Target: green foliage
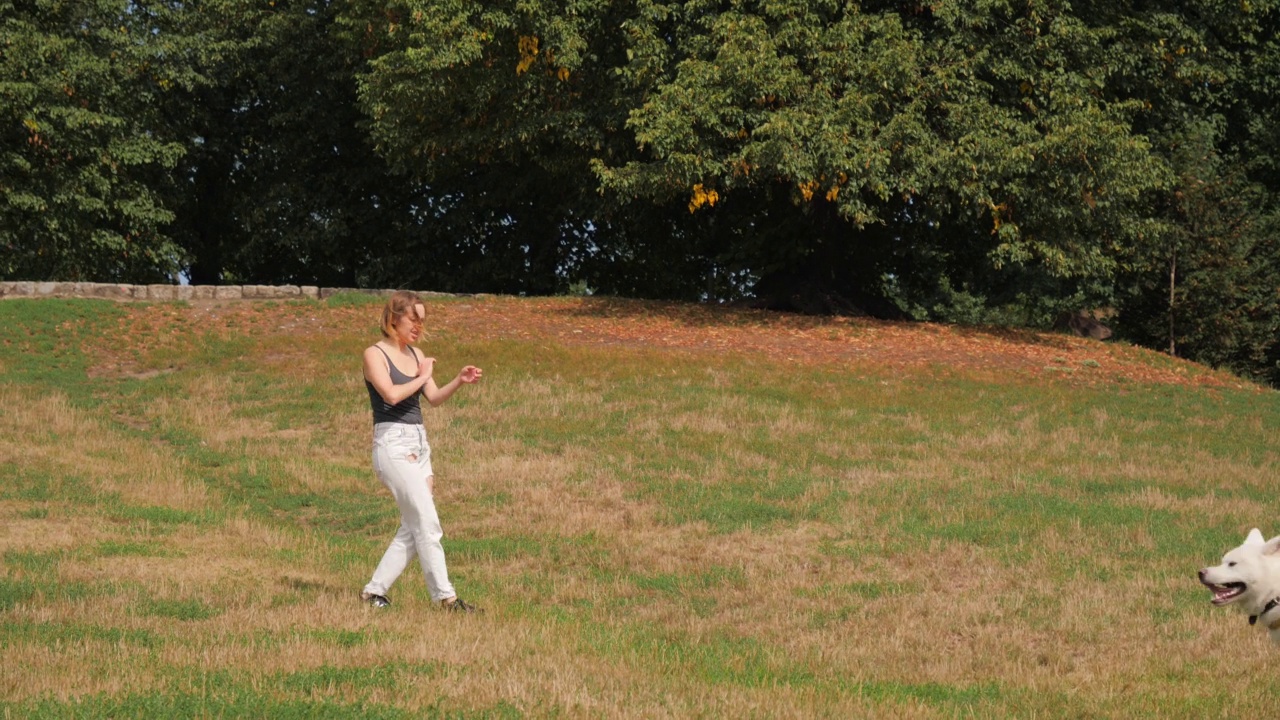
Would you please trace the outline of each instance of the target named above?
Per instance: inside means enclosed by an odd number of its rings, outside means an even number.
[[[184,273],[193,283],[290,283],[521,294],[571,293],[754,303],[815,313],[846,312],[954,322],[1048,326],[1062,311],[1113,307],[1126,338],[1275,382],[1278,374],[1280,169],[1280,0],[1193,0],[1170,7],[1130,1],[972,0],[940,4],[817,1],[596,0],[354,0],[350,3],[220,0],[138,6],[121,0],[0,0],[0,278],[165,281]],[[1177,264],[1173,296],[1164,281]]]
[[[621,7],[599,2],[502,2],[478,4],[449,1],[354,2],[347,26],[371,61],[360,77],[360,97],[378,148],[394,167],[428,186],[431,200],[420,208],[425,220],[441,229],[433,238],[413,238],[403,254],[431,260],[419,271],[413,285],[447,288],[464,281],[470,290],[548,294],[566,291],[570,279],[563,273],[592,251],[616,221],[606,211],[587,165],[597,154],[630,153],[630,139],[621,131],[627,107],[616,102],[613,69],[621,60]],[[607,292],[594,277],[577,277]]]
[[[1134,231],[1124,212],[1141,192],[1162,182],[1161,168],[1126,125],[1134,104],[1099,98],[1085,62],[1108,35],[1073,22],[1018,18],[1016,8],[998,8],[1008,22],[969,21],[963,12],[942,17],[823,4],[747,4],[712,13],[698,3],[647,4],[634,8],[608,3],[552,3],[476,8],[441,2],[397,6],[384,17],[358,16],[366,45],[376,56],[362,82],[362,95],[381,146],[398,166],[438,186],[462,175],[473,182],[457,204],[500,204],[498,232],[483,231],[487,238],[515,233],[531,253],[544,242],[521,231],[529,222],[516,209],[529,193],[560,230],[560,265],[604,294],[679,297],[791,296],[799,289],[852,299],[866,309],[893,312],[884,278],[910,276],[924,255],[968,285],[985,280],[977,295],[991,296],[991,282],[1012,285],[999,295],[1034,295],[1054,277],[1105,277],[1114,264],[1105,250]],[[575,241],[583,216],[593,220],[587,246]],[[588,165],[598,174],[604,198],[581,170]],[[898,290],[930,289],[912,278]],[[1027,40],[1043,24],[1049,39]],[[571,213],[558,201],[573,198]]]
[[[699,3],[671,3],[634,21],[635,52],[623,75],[647,89],[648,101],[631,112],[629,122],[646,156],[624,164],[597,163],[604,187],[629,196],[689,198],[689,210],[748,215],[730,220],[755,236],[740,248],[762,274],[779,277],[782,293],[817,282],[836,292],[886,295],[879,277],[913,275],[919,255],[940,255],[948,270],[973,275],[983,269],[1016,273],[1029,266],[1049,277],[1105,277],[1114,264],[1107,249],[1132,234],[1134,201],[1165,181],[1161,166],[1127,124],[1135,103],[1110,100],[1096,91],[1104,84],[1095,63],[1109,30],[1089,27],[1064,9],[949,5],[938,11],[861,8],[830,3],[744,3],[724,12],[707,14]],[[849,266],[861,263],[875,270],[859,275]]]
[[[175,215],[162,201],[157,179],[177,162],[184,149],[159,122],[157,99],[170,92],[183,74],[182,58],[155,41],[160,15],[141,11],[126,0],[0,1],[0,163],[0,279],[156,282],[174,278],[183,255],[164,230]]]
[[[1214,140],[1222,158],[1242,158],[1273,181],[1250,205],[1262,213],[1274,202],[1274,81],[1248,74],[1250,63],[1276,67],[1274,2],[1234,9],[1199,3],[1172,11],[1133,3],[965,2],[934,7],[824,2],[746,2],[720,6],[689,2],[549,2],[470,5],[442,0],[361,6],[348,21],[373,59],[361,80],[361,96],[379,146],[392,163],[451,199],[438,207],[438,220],[460,228],[495,279],[517,266],[524,278],[496,281],[510,290],[542,292],[581,281],[604,295],[755,300],[810,312],[860,310],[879,315],[1047,327],[1063,310],[1153,302],[1134,279],[1137,269],[1158,264],[1170,233],[1186,232],[1186,218],[1173,210],[1182,191],[1171,134],[1220,116],[1229,129]],[[1277,313],[1231,289],[1223,276],[1205,276],[1204,303],[1222,315],[1251,315],[1255,340],[1239,336],[1209,362],[1266,369],[1258,339]],[[1278,262],[1257,242],[1236,254],[1263,283]]]
[[[188,152],[174,174],[170,195],[177,217],[171,229],[191,259],[186,271],[194,284],[285,283],[337,286],[398,286],[400,282],[370,270],[383,251],[419,231],[411,206],[420,201],[416,187],[392,176],[360,126],[361,116],[355,101],[355,70],[363,61],[334,27],[341,4],[321,2],[252,2],[248,0],[225,0],[187,7],[182,16],[185,33],[200,34],[217,51],[196,53],[204,81],[165,98],[165,111],[186,139]]]
[[[1121,25],[1130,49],[1124,58],[1127,75],[1123,88],[1150,108],[1139,116],[1136,128],[1148,135],[1176,178],[1166,192],[1150,197],[1154,222],[1137,242],[1123,249],[1121,269],[1117,274],[1119,330],[1137,342],[1273,383],[1280,382],[1280,252],[1277,245],[1280,181],[1275,165],[1280,145],[1273,121],[1280,98],[1275,72],[1280,69],[1280,51],[1274,39],[1280,29],[1280,4],[1269,2],[1230,5],[1196,1],[1178,13],[1150,12],[1138,14]]]

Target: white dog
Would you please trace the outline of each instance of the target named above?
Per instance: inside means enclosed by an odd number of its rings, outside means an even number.
[[[1271,640],[1280,645],[1280,536],[1265,541],[1259,530],[1255,528],[1250,531],[1242,545],[1228,552],[1220,565],[1199,570],[1199,580],[1213,592],[1212,604],[1222,606],[1234,603],[1249,616],[1250,625],[1259,623],[1268,630]]]

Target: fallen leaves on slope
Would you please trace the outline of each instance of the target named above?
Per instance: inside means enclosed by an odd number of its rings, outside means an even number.
[[[425,346],[430,347],[432,333],[444,333],[475,340],[496,339],[553,342],[569,345],[624,346],[740,355],[808,365],[829,365],[862,370],[915,370],[965,374],[979,379],[1065,382],[1092,385],[1126,383],[1258,388],[1235,376],[1127,344],[1025,330],[882,321],[867,318],[817,317],[718,306],[597,298],[473,296],[430,302]],[[121,341],[117,347],[87,349],[99,358],[96,373],[132,374],[143,370],[129,368],[136,349],[170,347],[179,357],[192,332],[211,332],[221,335],[288,335],[301,341],[345,330],[366,328],[374,341],[380,308],[376,305],[332,307],[324,304],[227,301],[130,306],[116,332]]]

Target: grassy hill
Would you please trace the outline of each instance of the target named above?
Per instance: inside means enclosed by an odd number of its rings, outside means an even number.
[[[444,379],[468,362],[484,367],[485,381],[426,414],[451,575],[462,596],[487,612],[461,618],[432,607],[416,566],[402,576],[385,611],[362,606],[357,596],[398,524],[395,506],[370,469],[368,408],[358,354],[377,337],[378,301],[341,295],[323,302],[128,305],[76,300],[0,301],[0,709],[3,717],[840,717],[1144,717],[1269,716],[1275,709],[1270,671],[1280,653],[1237,612],[1211,608],[1194,572],[1240,542],[1250,527],[1280,535],[1280,394],[1144,350],[1059,336],[795,317],[674,305],[590,299],[433,298],[423,347]]]

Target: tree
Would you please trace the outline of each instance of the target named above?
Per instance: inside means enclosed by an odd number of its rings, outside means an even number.
[[[1166,214],[1171,223],[1162,236],[1163,252],[1147,252],[1125,264],[1131,271],[1120,274],[1128,291],[1123,297],[1120,327],[1132,340],[1216,367],[1229,368],[1245,376],[1276,383],[1280,377],[1280,265],[1280,235],[1275,213],[1267,214],[1265,188],[1251,181],[1237,164],[1225,162],[1216,150],[1219,128],[1203,123],[1190,126],[1177,142],[1172,157],[1180,175]]]
[[[1280,144],[1274,123],[1280,100],[1276,78],[1280,70],[1280,5],[1273,1],[1227,5],[1192,0],[1168,9],[1134,3],[1127,10],[1100,3],[1095,9],[1103,22],[1114,22],[1123,54],[1117,58],[1125,72],[1110,91],[1142,99],[1148,109],[1136,117],[1136,129],[1151,138],[1154,152],[1166,163],[1175,179],[1164,191],[1149,196],[1151,224],[1138,240],[1123,249],[1118,274],[1118,329],[1131,340],[1257,379],[1280,383],[1280,222],[1280,173],[1276,173]]]
[[[183,148],[158,121],[154,105],[187,74],[180,58],[160,51],[154,41],[155,17],[128,0],[0,0],[0,161],[0,277],[16,279],[109,280],[132,282],[166,281],[174,278],[182,260],[181,250],[164,231],[174,214],[162,203],[157,180],[182,157]]]
[[[189,149],[176,174],[170,198],[178,216],[171,229],[191,259],[186,270],[192,282],[204,284],[281,282],[349,286],[365,285],[379,245],[401,242],[414,190],[393,178],[360,126],[361,116],[355,101],[355,69],[361,62],[334,27],[337,8],[333,3],[284,0],[268,3],[229,0],[189,4],[183,18],[187,32],[204,36],[217,51],[199,54],[198,61],[204,81],[170,97],[162,110],[172,126],[183,130]]]
[[[639,238],[631,224],[640,214],[605,202],[590,171],[590,159],[634,152],[632,138],[622,126],[631,104],[616,81],[615,69],[626,60],[619,25],[625,19],[623,3],[571,0],[472,3],[453,0],[354,3],[345,23],[371,59],[360,79],[360,98],[379,149],[396,170],[404,172],[437,199],[430,222],[454,230],[451,237],[467,252],[452,257],[480,289],[540,294],[563,291],[582,274],[600,273],[604,257],[614,257],[633,269],[659,258],[627,262]],[[592,285],[627,286],[596,274]]]
[[[808,295],[806,306],[892,310],[890,280],[912,275],[915,256],[978,258],[1001,276],[1100,279],[1114,269],[1111,249],[1134,233],[1136,200],[1166,179],[1143,138],[1128,130],[1135,103],[1109,100],[1096,91],[1104,80],[1087,61],[1104,52],[1106,34],[1073,17],[1064,7],[997,3],[976,7],[856,6],[840,2],[537,2],[476,4],[433,0],[362,7],[351,25],[363,29],[372,59],[360,92],[380,146],[393,163],[436,190],[447,188],[460,205],[482,205],[515,228],[539,293],[580,257],[604,285],[610,278],[594,260],[663,251],[703,275],[692,283],[720,299],[759,294],[787,300]],[[642,242],[637,224],[670,240]],[[536,185],[510,182],[518,173],[532,176]]]
[[[1111,249],[1138,229],[1133,214],[1143,193],[1166,180],[1144,139],[1128,129],[1135,103],[1109,100],[1098,92],[1106,76],[1092,61],[1105,50],[1106,31],[1090,27],[1057,4],[990,3],[884,7],[800,1],[743,3],[711,9],[703,2],[652,4],[631,26],[635,44],[625,77],[646,88],[647,101],[630,114],[630,125],[647,154],[626,164],[600,164],[603,185],[627,196],[649,197],[714,190],[722,200],[741,193],[791,196],[793,224],[771,223],[779,233],[757,241],[761,288],[786,293],[817,284],[838,293],[884,295],[883,278],[919,280],[912,260],[928,255],[962,275],[999,281],[1012,276],[1104,280],[1114,268]],[[984,273],[945,259],[961,257],[976,261]],[[899,281],[898,290],[925,290]]]

